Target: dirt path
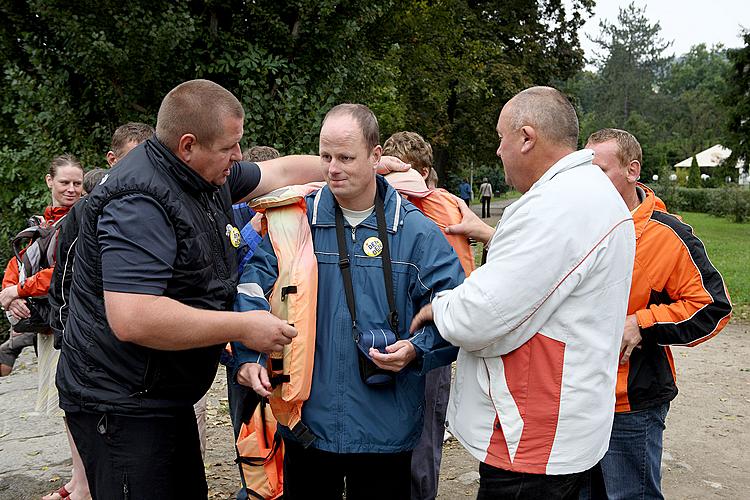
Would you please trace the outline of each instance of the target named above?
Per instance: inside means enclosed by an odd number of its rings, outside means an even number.
[[[695,349],[674,349],[681,393],[674,402],[668,418],[663,466],[665,496],[677,499],[750,498],[750,331],[750,323],[733,322],[718,337]],[[36,387],[36,362],[31,351],[26,351],[13,375],[0,379],[0,500],[38,499],[40,495],[57,488],[69,474],[70,462],[62,423],[33,413]],[[211,499],[228,499],[239,485],[226,402],[226,383],[222,369],[209,393],[208,412],[208,449],[205,461]],[[439,499],[474,498],[477,488],[477,464],[454,439],[444,447]]]

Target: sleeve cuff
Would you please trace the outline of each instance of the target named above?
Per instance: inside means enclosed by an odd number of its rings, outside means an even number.
[[[656,322],[654,318],[652,313],[646,309],[636,311],[635,316],[636,314],[637,321],[639,328],[644,329],[652,327]]]

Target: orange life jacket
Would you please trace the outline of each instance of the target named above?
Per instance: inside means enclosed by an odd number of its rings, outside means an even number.
[[[264,399],[257,406],[250,420],[241,426],[236,445],[237,457],[236,461],[239,465],[243,486],[248,492],[252,492],[254,498],[277,499],[283,495],[283,461],[284,443],[277,431],[277,424],[269,407]]]

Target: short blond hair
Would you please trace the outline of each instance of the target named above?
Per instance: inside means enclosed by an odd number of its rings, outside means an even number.
[[[260,146],[254,146],[250,148],[243,153],[243,160],[253,162],[258,162],[270,160],[281,157],[279,151],[272,147],[259,145]]]
[[[613,140],[617,143],[617,156],[620,161],[621,165],[626,166],[633,160],[637,161],[642,165],[642,149],[640,144],[636,138],[631,134],[624,130],[612,128],[605,128],[591,134],[587,140],[587,144],[601,144]]]
[[[431,145],[418,133],[406,131],[401,131],[393,134],[386,140],[383,146],[383,155],[393,156],[398,158],[405,163],[410,163],[413,168],[422,174],[422,172],[432,172],[433,152]]]
[[[244,110],[236,97],[225,88],[211,81],[199,79],[185,82],[177,86],[166,95],[162,102],[157,115],[156,134],[157,138],[171,150],[176,151],[181,137],[186,134],[193,134],[198,142],[212,144],[224,131],[224,118],[229,117],[244,119]]]

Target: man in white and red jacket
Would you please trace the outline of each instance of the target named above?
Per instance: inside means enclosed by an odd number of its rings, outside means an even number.
[[[502,160],[507,181],[524,195],[506,210],[495,231],[467,211],[463,222],[447,231],[466,234],[489,245],[487,261],[458,287],[440,294],[414,318],[415,325],[433,319],[444,339],[460,347],[455,384],[452,389],[447,418],[450,431],[481,462],[479,498],[576,498],[589,469],[595,466],[607,450],[612,423],[617,365],[634,257],[634,228],[630,213],[607,177],[592,163],[593,153],[589,150],[576,151],[579,131],[575,110],[560,92],[550,87],[532,87],[513,97],[501,111],[497,127],[500,143],[497,153]]]

